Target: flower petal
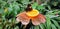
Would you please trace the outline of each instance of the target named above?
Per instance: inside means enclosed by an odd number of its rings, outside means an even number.
[[[32,24],[35,25],[39,25],[40,24],[40,20],[36,17],[35,17],[30,20],[32,20]]]
[[[40,14],[38,15],[40,16],[38,16],[41,23],[45,23],[46,22],[45,17],[44,15]]]
[[[45,23],[45,16],[44,16],[41,14],[39,14],[39,15],[33,18],[32,17],[32,21],[33,25],[39,25],[41,23]]]
[[[17,22],[21,22],[20,21],[19,17],[16,18]]]
[[[25,12],[21,13],[17,15],[18,20],[17,21],[19,20],[23,25],[27,25],[29,23],[30,19],[26,14]]]

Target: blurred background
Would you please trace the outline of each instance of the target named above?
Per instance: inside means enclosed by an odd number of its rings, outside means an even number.
[[[32,8],[35,9],[39,10],[40,13],[44,15],[45,15],[46,19],[46,23],[38,25],[39,26],[34,26],[31,24],[27,25],[26,28],[27,29],[60,29],[60,0],[0,0],[0,29],[25,29],[24,26],[25,25],[21,25],[23,24],[17,22],[16,19],[16,15],[25,10],[25,9],[27,5],[28,4],[32,4]]]

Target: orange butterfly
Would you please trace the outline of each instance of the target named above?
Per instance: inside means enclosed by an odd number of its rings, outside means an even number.
[[[22,12],[23,13],[18,14],[16,20],[20,22],[24,25],[30,24],[29,23],[31,19],[33,25],[39,25],[41,23],[45,23],[46,22],[45,17],[44,15],[40,14],[38,10],[32,9],[30,9],[31,7],[30,8],[31,5],[29,3],[28,7],[29,7],[29,11],[27,7],[26,11]]]

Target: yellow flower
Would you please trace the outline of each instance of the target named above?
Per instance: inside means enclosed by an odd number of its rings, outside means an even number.
[[[33,8],[33,10],[26,13],[26,15],[31,16],[29,17],[34,17],[38,15],[39,13],[39,11],[38,10],[34,10]]]

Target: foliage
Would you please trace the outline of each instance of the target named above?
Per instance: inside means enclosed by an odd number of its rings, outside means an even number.
[[[16,15],[23,11],[24,11],[25,7],[26,9],[27,4],[32,3],[30,0],[0,0],[0,29],[23,29],[24,27],[22,24],[17,22],[16,19]],[[52,0],[45,0],[47,1],[41,0],[42,2],[42,4],[41,5],[37,5],[39,4],[35,2],[32,4],[32,8],[39,10],[40,13],[46,16],[46,23],[38,25],[39,26],[34,26],[31,24],[30,23],[31,27],[28,29],[60,29],[60,11],[59,7],[60,9],[59,4],[60,0],[54,0],[56,1]],[[58,7],[58,8],[57,9],[57,7]],[[29,26],[29,25],[28,24],[28,26]],[[27,27],[26,26],[26,28],[27,28]]]

